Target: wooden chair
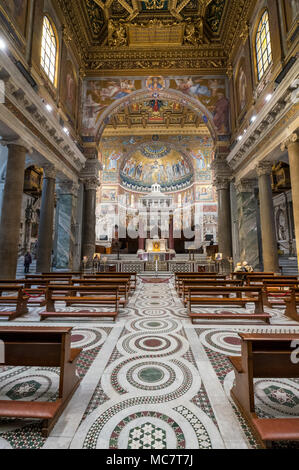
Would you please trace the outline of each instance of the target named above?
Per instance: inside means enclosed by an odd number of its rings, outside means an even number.
[[[233,366],[235,373],[235,383],[231,391],[231,395],[243,415],[248,422],[261,445],[266,448],[271,441],[299,440],[299,418],[259,419],[255,412],[254,383],[255,378],[299,378],[299,364],[294,364],[291,360],[291,355],[294,350],[291,346],[292,340],[299,340],[299,334],[267,334],[261,333],[257,334],[245,333],[239,335],[242,341],[241,348],[241,356],[237,357],[228,357]]]
[[[55,402],[27,401],[18,401],[0,400],[0,417],[20,419],[18,418],[23,418],[38,419],[43,421],[42,428],[43,437],[47,437],[64,409],[79,385],[80,380],[76,374],[76,363],[82,349],[71,349],[71,334],[72,328],[58,327],[0,327],[0,337],[5,346],[5,366],[50,367],[60,367],[60,374],[58,398]]]

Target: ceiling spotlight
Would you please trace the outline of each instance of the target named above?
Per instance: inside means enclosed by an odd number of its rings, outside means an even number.
[[[64,126],[63,130],[68,136],[70,133],[70,131],[65,127]]]
[[[0,50],[4,50],[2,51],[6,50],[6,48],[7,46],[5,41],[1,38],[0,39]]]
[[[46,106],[45,106],[48,112],[52,112],[53,111],[53,107],[51,106],[52,105],[46,104]]]
[[[256,115],[253,115],[251,118],[250,122],[253,123],[256,121],[257,117]]]
[[[271,100],[272,96],[272,94],[268,94],[265,98],[265,101],[268,102]]]
[[[242,140],[242,136],[240,135],[238,138],[239,142],[240,141]]]

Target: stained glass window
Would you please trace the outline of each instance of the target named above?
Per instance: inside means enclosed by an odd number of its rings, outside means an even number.
[[[272,62],[272,54],[270,34],[269,25],[269,16],[267,10],[263,14],[259,23],[256,35],[256,55],[257,65],[258,81],[262,78]]]
[[[47,16],[45,16],[43,22],[42,46],[41,47],[41,65],[48,77],[52,84],[55,85],[57,56],[57,42],[53,27],[50,21]]]

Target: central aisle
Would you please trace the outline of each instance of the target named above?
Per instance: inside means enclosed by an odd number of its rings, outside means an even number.
[[[227,356],[240,355],[240,339],[237,332],[278,332],[298,333],[299,327],[282,316],[280,312],[273,310],[272,326],[247,323],[211,323],[192,325],[174,288],[173,278],[157,283],[148,283],[149,279],[139,278],[137,288],[126,308],[122,310],[116,323],[92,321],[48,321],[43,324],[73,326],[72,346],[84,348],[78,361],[77,371],[82,379],[81,384],[47,440],[42,437],[40,423],[22,420],[14,421],[0,420],[0,448],[22,448],[159,449],[255,448],[257,444],[241,416],[231,401],[230,392],[235,376]],[[22,368],[0,368],[0,399],[53,401],[56,397],[59,377],[59,369],[42,367]],[[263,417],[294,416],[299,415],[299,380],[259,379],[256,384],[256,399],[257,413]],[[38,313],[43,309],[32,308],[22,322],[13,322],[14,325],[40,325]]]
[[[120,320],[104,346],[88,374],[94,378],[102,373],[88,407],[84,412],[79,428],[71,441],[71,448],[150,449],[184,449],[237,447],[246,448],[248,444],[245,436],[203,348],[200,344],[194,329],[186,319],[186,314],[172,284],[167,282],[156,284],[141,282],[124,315],[130,314],[130,319]],[[86,377],[72,403],[72,409],[82,403],[90,377]],[[66,413],[66,429],[62,418],[55,432],[66,436],[73,426]],[[109,360],[103,365],[108,356]]]

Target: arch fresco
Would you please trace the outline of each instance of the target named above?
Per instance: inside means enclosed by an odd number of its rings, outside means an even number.
[[[98,144],[111,116],[125,106],[129,106],[140,101],[154,99],[175,101],[191,109],[202,116],[203,122],[207,127],[215,143],[218,135],[229,134],[229,104],[227,82],[226,77],[173,77],[167,78],[159,77],[149,77],[126,79],[116,78],[107,78],[85,81],[83,91],[82,134],[87,137],[94,137]]]

